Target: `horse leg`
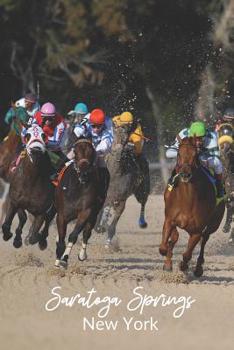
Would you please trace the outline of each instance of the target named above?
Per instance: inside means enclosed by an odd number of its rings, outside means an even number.
[[[8,241],[13,235],[10,231],[11,225],[15,215],[17,211],[17,207],[14,206],[10,200],[8,208],[4,222],[2,226],[3,235],[3,239],[6,241]]]
[[[67,227],[67,222],[66,222],[64,217],[63,212],[58,212],[57,219],[57,225],[58,233],[56,243],[56,257],[55,266],[57,267],[61,266],[60,263],[61,258],[64,253],[66,247],[65,242],[66,233]]]
[[[227,202],[226,206],[227,210],[226,216],[226,220],[224,225],[223,230],[224,233],[228,233],[229,232],[231,228],[232,218],[232,207],[229,202],[228,204]]]
[[[234,228],[232,228],[230,238],[229,236],[229,241],[228,241],[230,245],[234,245]]]
[[[122,201],[120,202],[119,202],[118,206],[115,210],[114,213],[114,217],[112,223],[108,226],[107,230],[108,234],[107,239],[105,245],[106,248],[109,248],[111,244],[111,242],[116,232],[116,227],[120,217],[125,209],[126,201]]]
[[[49,232],[49,227],[51,222],[55,216],[56,214],[56,210],[54,206],[52,206],[52,208],[46,213],[45,222],[44,226],[40,234],[40,239],[38,244],[40,249],[41,250],[45,250],[47,247],[47,239]]]
[[[15,232],[16,234],[13,242],[13,246],[16,248],[20,248],[22,245],[22,230],[27,220],[27,216],[26,212],[22,209],[20,209],[18,210],[19,224]]]
[[[0,225],[1,227],[4,220],[4,218],[8,209],[10,199],[9,196],[9,184],[6,184],[4,190],[2,198],[2,203],[3,201],[2,207],[0,221]]]
[[[140,228],[146,228],[148,225],[145,219],[145,207],[150,191],[150,183],[149,170],[147,161],[146,160],[146,165],[143,166],[144,170],[144,174],[143,179],[139,186],[138,186],[134,192],[134,194],[137,200],[141,205],[140,217],[139,218],[138,223]]]
[[[140,216],[138,222],[140,228],[146,228],[148,225],[146,221],[145,220],[145,204],[147,203],[142,203],[141,206]]]
[[[171,236],[168,242],[168,248],[166,258],[164,263],[163,270],[168,271],[172,271],[172,263],[173,249],[175,245],[178,240],[179,236],[179,234],[176,228],[175,227],[172,231]]]
[[[188,263],[191,259],[192,257],[192,253],[195,247],[200,240],[201,238],[201,234],[199,233],[195,234],[190,235],[188,243],[187,249],[183,255],[183,261],[181,261],[180,266],[180,270],[182,271],[186,271],[188,268]]]
[[[200,252],[198,257],[196,267],[194,271],[194,275],[197,277],[201,277],[203,274],[203,266],[202,266],[204,263],[204,249],[207,242],[210,236],[210,234],[204,234],[202,237]]]
[[[44,221],[45,217],[44,213],[43,215],[36,215],[38,216],[34,217],[34,220],[30,228],[29,233],[26,237],[24,242],[25,242],[26,245],[32,244],[31,245],[38,243],[40,239],[39,231]]]
[[[59,264],[63,267],[67,267],[68,261],[69,256],[71,252],[73,246],[76,242],[78,238],[79,233],[83,230],[88,218],[90,214],[90,209],[87,209],[78,215],[78,218],[75,227],[69,236],[67,246],[63,254]]]
[[[232,245],[234,244],[234,228],[232,228],[230,236],[228,242],[231,246]],[[234,215],[234,202],[232,202],[231,210],[230,208],[231,214],[230,214],[231,216],[231,222],[232,222]]]
[[[175,228],[172,225],[170,220],[166,219],[165,219],[163,227],[162,238],[161,245],[160,243],[159,251],[162,256],[166,256],[168,251],[168,241],[172,231]]]
[[[78,255],[78,259],[81,261],[83,261],[87,259],[87,255],[86,250],[89,238],[90,238],[92,231],[92,230],[95,225],[97,217],[97,213],[96,215],[94,214],[86,224],[83,231],[83,236],[82,247]]]

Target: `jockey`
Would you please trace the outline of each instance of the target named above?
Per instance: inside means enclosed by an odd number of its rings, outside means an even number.
[[[83,137],[87,138],[92,137],[92,142],[97,154],[97,165],[100,171],[101,183],[102,181],[104,195],[105,197],[109,184],[109,172],[106,166],[105,160],[105,156],[110,152],[113,140],[113,134],[111,133],[111,129],[108,129],[108,125],[106,122],[106,117],[104,111],[101,109],[94,109],[90,114],[88,121],[82,124],[77,124],[74,129],[74,133],[77,138]]]
[[[166,158],[176,158],[180,142],[183,138],[190,137],[196,137],[196,142],[197,148],[199,152],[199,159],[201,162],[201,164],[208,168],[213,170],[215,179],[216,179],[217,197],[219,198],[223,197],[224,193],[224,189],[222,180],[223,168],[222,163],[220,159],[220,155],[217,136],[215,132],[212,132],[207,129],[203,121],[196,121],[191,124],[190,128],[186,128],[181,131],[176,137],[174,144],[167,149],[166,154]],[[169,190],[172,190],[175,184],[175,176],[176,174],[174,170],[170,179],[169,178],[168,186]]]
[[[41,107],[40,111],[36,112],[31,124],[35,123],[39,125],[43,130],[46,136],[46,141],[48,153],[50,157],[52,164],[56,171],[58,172],[67,160],[68,160],[61,150],[61,142],[66,128],[66,124],[63,117],[56,112],[55,106],[52,103],[48,102]],[[26,129],[22,133],[22,137],[26,133]],[[51,176],[54,177],[57,175],[57,172]]]
[[[73,120],[71,121],[74,123],[79,123],[79,124],[84,121],[85,122],[86,122],[90,115],[89,111],[88,113],[88,108],[86,104],[81,102],[80,102],[75,105],[74,110],[69,111],[68,114],[69,117],[72,117]]]
[[[135,155],[137,160],[140,167],[140,170],[145,172],[145,170],[149,168],[148,163],[144,155],[143,156],[144,135],[142,129],[142,128],[139,122],[135,126],[133,114],[131,112],[125,111],[127,112],[124,112],[120,115],[113,117],[112,122],[117,126],[121,126],[128,125],[132,131],[130,134],[128,142],[126,146],[129,149],[133,149]]]
[[[40,106],[35,95],[31,93],[27,93],[24,98],[22,98],[14,103],[14,106],[10,108],[5,117],[5,122],[10,125],[14,118],[16,118],[16,113],[15,108],[19,108],[20,107],[24,109],[29,117],[34,117],[35,113],[40,109]]]

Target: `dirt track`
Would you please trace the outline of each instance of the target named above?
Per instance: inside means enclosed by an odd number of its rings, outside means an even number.
[[[177,266],[186,243],[187,235],[182,232],[175,253],[175,271],[170,274],[162,273],[162,259],[158,252],[163,220],[163,196],[151,196],[146,210],[149,227],[141,231],[137,225],[139,208],[134,198],[130,198],[124,214],[118,227],[118,239],[112,251],[107,251],[104,247],[104,236],[95,234],[91,239],[88,249],[88,260],[82,263],[77,260],[78,246],[73,249],[68,271],[56,270],[53,266],[55,259],[55,244],[56,228],[54,224],[50,233],[48,249],[42,253],[37,247],[24,247],[16,251],[12,246],[12,241],[6,243],[0,238],[0,319],[1,323],[0,330],[1,349],[53,349],[80,349],[84,347],[88,349],[128,349],[132,346],[136,349],[168,349],[172,347],[178,349],[233,349],[234,301],[234,247],[227,247],[227,236],[220,231],[213,235],[207,245],[204,275],[200,280],[194,279],[191,270],[186,277],[178,271]],[[107,319],[119,322],[116,330],[102,331],[83,330],[84,316],[91,321],[92,315],[97,319],[98,306],[87,310],[76,304],[72,307],[63,306],[52,312],[45,311],[45,304],[52,297],[51,289],[56,286],[61,286],[61,295],[72,296],[78,293],[87,297],[87,292],[93,288],[97,290],[97,296],[116,296],[123,300],[118,307],[111,309]],[[134,297],[133,289],[138,286],[143,287],[142,293],[158,297],[161,293],[172,296],[190,296],[196,300],[180,319],[175,319],[172,315],[175,307],[145,307],[143,314],[132,313],[126,309],[127,302]],[[158,321],[158,331],[150,330],[126,330],[121,317],[132,318],[139,321],[147,320],[151,318]]]

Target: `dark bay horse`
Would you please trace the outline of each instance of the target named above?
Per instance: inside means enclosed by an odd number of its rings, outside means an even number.
[[[198,155],[195,138],[186,138],[181,141],[178,153],[176,168],[178,183],[176,187],[170,192],[167,188],[164,193],[165,207],[165,218],[162,235],[162,241],[159,250],[162,255],[167,256],[164,265],[164,269],[168,271],[172,271],[172,261],[173,249],[178,239],[179,235],[177,228],[178,227],[187,231],[189,235],[188,246],[183,255],[183,259],[180,264],[180,268],[183,272],[188,269],[188,262],[191,260],[193,251],[198,242],[201,241],[200,253],[198,257],[196,267],[194,271],[194,276],[199,277],[203,274],[204,252],[205,245],[209,238],[210,234],[217,230],[222,220],[224,214],[225,206],[223,199],[218,205],[216,202],[216,194],[214,186],[201,166],[198,159]]]
[[[221,158],[224,168],[224,173],[225,187],[227,195],[226,206],[227,211],[226,216],[226,220],[223,229],[224,233],[230,233],[229,242],[230,244],[234,244],[234,226],[232,229],[232,224],[234,216],[234,144],[233,137],[234,133],[233,126],[229,123],[224,123],[220,125],[218,133],[219,138],[220,152]]]
[[[106,199],[101,212],[99,216],[96,228],[97,232],[107,232],[106,248],[108,248],[111,244],[112,239],[116,232],[116,227],[121,215],[124,211],[127,199],[133,194],[141,205],[139,224],[141,228],[147,227],[144,214],[145,214],[145,207],[150,190],[150,186],[149,167],[147,162],[145,159],[144,169],[140,169],[138,162],[133,149],[128,149],[128,142],[130,131],[128,126],[114,126],[114,140],[111,152],[106,159],[107,166],[110,173],[110,183]]]
[[[26,147],[24,156],[11,176],[9,195],[9,205],[7,211],[5,220],[2,226],[3,236],[3,240],[9,240],[12,236],[10,229],[15,215],[18,211],[19,219],[19,225],[16,230],[16,235],[13,244],[18,249],[22,244],[22,230],[27,218],[25,211],[26,210],[34,216],[33,223],[25,240],[25,244],[33,244],[39,242],[40,249],[45,249],[47,245],[46,239],[48,235],[48,230],[49,224],[55,214],[55,210],[53,205],[54,197],[54,188],[50,180],[50,175],[52,171],[49,157],[46,151],[45,139],[45,135],[42,129],[38,125],[34,125],[28,129],[25,137],[26,141]],[[45,226],[41,235],[39,235],[39,230],[45,220]]]
[[[57,257],[55,264],[55,266],[67,267],[69,256],[73,246],[77,241],[79,233],[83,230],[83,236],[82,247],[79,253],[78,257],[80,261],[84,261],[87,257],[86,249],[88,241],[91,235],[92,230],[96,222],[97,215],[103,204],[103,199],[101,200],[99,196],[101,183],[99,175],[99,171],[96,165],[96,152],[90,139],[79,139],[74,146],[75,159],[67,168],[55,192],[55,200],[57,212],[57,225],[58,231],[56,255]],[[68,223],[76,219],[75,227],[68,237],[68,244],[66,248],[65,240]]]

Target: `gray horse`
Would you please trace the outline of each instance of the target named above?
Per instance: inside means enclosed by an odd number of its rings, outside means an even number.
[[[227,195],[226,210],[227,208],[226,220],[223,228],[223,232],[228,233],[230,233],[229,242],[230,244],[234,244],[234,227],[232,227],[232,225],[234,214],[234,151],[230,145],[228,144],[224,144],[221,148],[221,158],[224,166],[225,180],[225,187]]]
[[[128,141],[131,131],[128,126],[114,126],[114,140],[111,153],[108,155],[106,160],[108,169],[110,173],[110,182],[105,202],[102,210],[99,215],[95,229],[98,232],[107,232],[106,247],[110,247],[112,239],[116,232],[116,227],[120,217],[124,210],[126,202],[130,195],[134,195],[141,206],[139,221],[139,227],[144,228],[148,226],[145,220],[145,207],[150,190],[149,164],[143,156],[139,157],[135,155],[134,150]]]

